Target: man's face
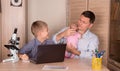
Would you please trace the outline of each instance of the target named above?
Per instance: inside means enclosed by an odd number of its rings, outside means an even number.
[[[86,30],[91,28],[93,24],[90,23],[90,19],[86,17],[83,15],[81,15],[78,21],[78,27],[79,31],[84,32],[86,32]]]

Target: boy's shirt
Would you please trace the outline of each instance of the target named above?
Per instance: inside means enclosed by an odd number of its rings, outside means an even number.
[[[20,49],[19,52],[21,54],[27,54],[30,59],[33,58],[35,58],[37,51],[37,47],[40,45],[53,44],[55,43],[51,40],[46,40],[42,43],[35,38],[35,39],[32,40]]]

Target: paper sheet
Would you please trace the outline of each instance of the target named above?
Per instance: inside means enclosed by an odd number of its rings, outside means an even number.
[[[45,66],[41,69],[44,70],[67,70],[69,68],[66,66],[61,66],[49,65],[43,65]]]

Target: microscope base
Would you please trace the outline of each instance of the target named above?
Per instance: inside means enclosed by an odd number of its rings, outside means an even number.
[[[6,59],[1,62],[10,62],[10,61],[14,63],[19,61],[19,59],[18,59],[8,58],[10,59]]]

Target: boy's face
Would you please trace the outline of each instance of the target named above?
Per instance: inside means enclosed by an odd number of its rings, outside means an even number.
[[[38,32],[39,33],[38,36],[40,36],[41,39],[44,40],[48,39],[48,29],[49,28],[45,27],[43,29]]]

